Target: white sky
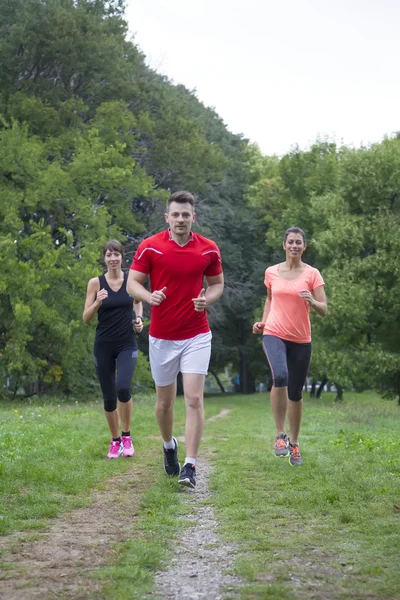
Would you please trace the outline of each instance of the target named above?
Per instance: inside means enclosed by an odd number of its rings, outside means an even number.
[[[380,140],[385,135],[400,130],[400,84],[399,69],[400,47],[400,0],[127,0],[126,17],[135,42],[145,54],[150,67],[193,90],[205,105],[214,107],[232,133],[240,133],[259,145],[264,154],[284,154],[297,142],[303,149],[318,136],[329,136],[339,142],[356,146]]]

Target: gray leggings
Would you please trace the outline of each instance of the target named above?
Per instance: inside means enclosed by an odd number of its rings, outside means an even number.
[[[308,372],[311,356],[311,343],[298,343],[284,340],[272,335],[263,335],[263,346],[271,371],[273,383],[273,387],[288,387],[288,396],[291,401],[297,402],[302,399],[302,391]]]

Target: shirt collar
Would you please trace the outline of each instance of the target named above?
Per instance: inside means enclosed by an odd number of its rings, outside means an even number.
[[[188,239],[186,243],[182,246],[181,247],[183,247],[188,243],[192,241],[194,241],[194,233],[191,231]],[[167,231],[168,235],[169,241],[173,241],[173,242],[177,243],[172,237],[171,230],[169,227]],[[180,246],[180,244],[176,244],[178,245]]]

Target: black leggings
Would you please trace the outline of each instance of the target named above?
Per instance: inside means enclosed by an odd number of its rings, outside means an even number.
[[[284,340],[272,335],[263,335],[263,347],[270,366],[274,387],[288,387],[288,396],[291,401],[297,402],[302,399],[302,391],[308,372],[311,356],[311,343],[298,343]]]
[[[94,346],[94,361],[104,400],[104,411],[111,412],[117,409],[117,399],[124,403],[129,401],[131,397],[130,386],[134,371],[137,363],[138,351],[135,345],[130,342],[125,343],[117,342],[102,342],[96,340]]]

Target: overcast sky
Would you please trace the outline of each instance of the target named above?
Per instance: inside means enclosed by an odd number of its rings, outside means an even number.
[[[263,153],[281,155],[298,143],[303,149],[318,136],[328,136],[340,142],[357,146],[380,140],[385,135],[400,130],[400,86],[399,69],[400,47],[400,0],[258,0],[127,0],[126,16],[134,39],[146,56],[150,67],[165,75],[175,83],[181,83],[190,89],[196,89],[198,98],[207,106],[214,107],[231,132],[242,134],[259,145]]]

